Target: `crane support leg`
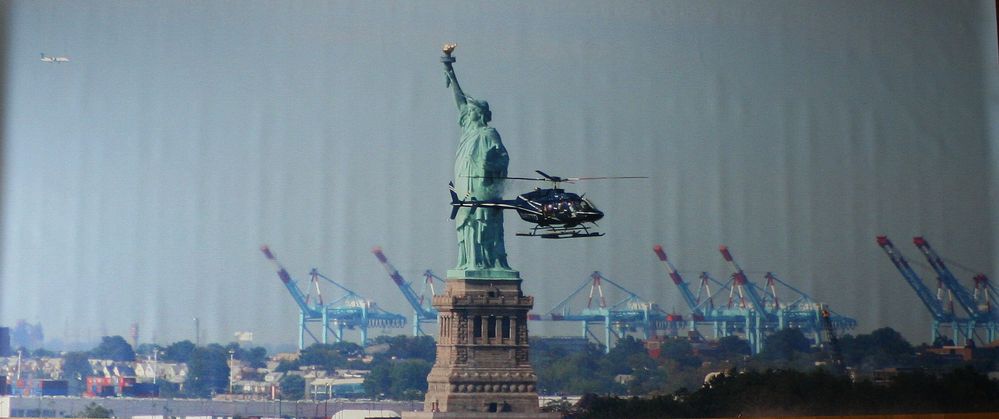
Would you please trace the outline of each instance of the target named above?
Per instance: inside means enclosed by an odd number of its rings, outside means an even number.
[[[300,312],[299,318],[298,345],[299,350],[304,349],[304,340],[306,329],[306,318],[304,312]]]
[[[323,315],[322,322],[323,326],[322,335],[322,344],[328,344],[328,335],[329,327],[328,329],[329,319],[329,315],[328,310],[323,310]]]
[[[604,326],[605,344],[605,353],[610,353],[611,337],[611,332],[612,334],[610,318],[609,316],[605,316]]]

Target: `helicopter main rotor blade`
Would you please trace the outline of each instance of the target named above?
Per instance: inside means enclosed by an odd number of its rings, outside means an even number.
[[[579,177],[565,178],[562,180],[567,181],[591,180],[608,179],[648,179],[648,176],[614,176],[612,177]]]
[[[499,179],[520,180],[541,181],[545,181],[549,179],[541,178],[515,177],[504,177],[482,176],[463,176],[467,178],[491,179]]]
[[[547,180],[558,183],[560,182],[564,182],[566,179],[556,176],[552,176],[545,173],[539,170],[535,170],[535,172],[539,174],[545,178]]]

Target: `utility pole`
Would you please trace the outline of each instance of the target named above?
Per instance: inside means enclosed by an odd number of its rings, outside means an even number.
[[[234,358],[235,350],[231,349],[228,351],[229,355],[229,365],[230,369],[229,376],[229,391],[230,397],[233,393],[233,387],[234,375],[232,369],[234,365]]]
[[[159,349],[155,348],[153,350],[153,369],[154,371],[153,382],[154,386],[157,382],[158,372],[158,355],[160,351]]]

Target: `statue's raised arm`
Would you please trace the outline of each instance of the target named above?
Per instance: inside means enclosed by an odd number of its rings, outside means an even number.
[[[454,88],[453,89],[456,104],[459,108],[467,102],[464,94],[460,87],[453,69],[452,64],[457,60],[451,55],[457,45],[453,43],[447,43],[441,48],[444,54],[441,58],[442,63],[445,65],[446,82],[446,86]]]

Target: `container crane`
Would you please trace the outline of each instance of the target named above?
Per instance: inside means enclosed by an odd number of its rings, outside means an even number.
[[[699,303],[697,298],[691,291],[689,287],[675,267],[668,259],[667,255],[661,245],[656,244],[653,248],[653,250],[666,267],[667,271],[669,277],[678,288],[682,297],[691,311],[694,320],[699,320],[704,318],[705,314]]]
[[[609,352],[613,338],[621,339],[627,333],[641,329],[646,340],[658,329],[676,329],[683,321],[682,316],[664,313],[655,303],[643,299],[633,292],[595,271],[578,286],[572,293],[543,315],[530,315],[528,320],[539,321],[558,321],[579,322],[582,327],[582,337],[593,339],[604,344],[605,351]],[[617,294],[624,294],[623,298],[612,304],[607,303],[603,286],[606,282]],[[597,337],[589,330],[592,325],[601,325],[603,330],[603,337]],[[577,301],[586,295],[586,307],[573,307]]]
[[[381,309],[372,301],[366,299],[350,289],[327,277],[314,268],[310,272],[311,281],[317,288],[320,280],[333,285],[345,294],[325,305],[318,294],[316,301],[310,301],[310,297],[301,291],[294,280],[265,244],[260,250],[275,267],[277,274],[299,308],[298,337],[298,346],[301,351],[305,345],[305,335],[309,335],[317,343],[329,344],[329,332],[334,334],[335,341],[339,342],[344,340],[344,329],[359,329],[363,346],[368,340],[368,328],[372,326],[379,327],[401,327],[405,325],[405,317]],[[321,323],[321,338],[316,336],[307,326],[311,323]]]
[[[749,342],[752,353],[758,353],[762,350],[764,334],[769,331],[791,328],[797,328],[812,334],[815,345],[821,344],[824,325],[819,305],[808,295],[778,278],[772,271],[765,274],[766,285],[761,288],[750,282],[741,267],[737,264],[727,246],[721,246],[720,250],[725,260],[732,266],[734,273],[725,284],[716,281],[706,272],[702,272],[700,285],[696,297],[679,271],[668,258],[662,246],[656,245],[652,249],[665,266],[669,277],[676,286],[696,319],[690,323],[692,328],[711,326],[717,338],[735,333],[743,334]],[[851,330],[858,324],[855,319],[829,312],[829,326],[841,330]],[[715,307],[713,301],[714,294],[727,293],[729,297],[729,304]],[[718,286],[716,293],[711,294],[711,284]],[[707,298],[702,302],[701,293],[707,290]],[[739,303],[733,304],[737,298]]]
[[[779,324],[776,328],[781,329],[791,327],[813,331],[815,344],[821,344],[821,333],[827,319],[830,326],[837,330],[845,331],[854,329],[857,325],[857,321],[852,318],[838,314],[830,310],[826,304],[816,302],[812,297],[777,277],[773,272],[766,272],[765,276],[768,286],[768,295],[772,295],[774,307],[780,307],[777,311]],[[785,292],[785,303],[780,306],[778,290],[787,290],[791,293]],[[823,313],[828,314],[827,318],[821,318]]]
[[[739,307],[748,309],[745,316],[747,328],[746,335],[754,354],[762,351],[763,343],[764,325],[777,319],[774,313],[768,312],[765,304],[753,285],[748,279],[741,267],[736,262],[727,246],[721,245],[719,250],[725,260],[733,270],[733,285],[730,291],[729,305],[731,305],[732,299],[737,291],[739,299]],[[747,308],[746,300],[747,295],[750,302],[752,311]]]
[[[424,284],[422,292],[417,294],[412,287],[410,282],[406,281],[394,266],[390,263],[380,247],[373,247],[372,252],[386,270],[392,280],[399,289],[407,301],[413,309],[413,336],[427,335],[422,326],[425,323],[436,323],[438,318],[438,311],[429,304],[436,292],[435,281],[443,283],[443,281],[428,269],[424,273]],[[428,287],[430,288],[431,298],[429,299],[425,298],[423,293]]]
[[[932,268],[937,274],[940,280],[954,296],[964,311],[970,316],[975,319],[981,319],[982,317],[977,308],[971,293],[961,285],[956,277],[952,273],[941,258],[930,245],[926,239],[920,236],[913,237],[913,242],[916,246],[926,257]]]
[[[950,326],[954,341],[959,341],[959,334],[964,335],[966,339],[972,338],[972,333],[964,328],[969,324],[968,319],[959,318],[952,312],[946,311],[939,298],[934,297],[922,280],[911,267],[905,258],[887,237],[882,235],[876,238],[877,243],[885,252],[905,280],[913,289],[926,308],[930,311],[932,318],[931,337],[934,342],[940,334],[940,327],[944,325]]]
[[[999,332],[999,311],[994,310],[997,303],[996,299],[999,298],[999,294],[986,275],[979,273],[974,277],[975,287],[973,297],[980,311],[989,314],[989,319],[987,325],[989,334],[987,338],[991,341],[995,341]]]
[[[715,338],[728,336],[745,322],[744,309],[715,308],[710,286],[711,282],[715,282],[706,271],[700,274],[700,281],[697,296],[690,289],[689,284],[685,281],[680,273],[668,258],[662,246],[657,244],[653,247],[653,251],[665,266],[669,277],[678,288],[684,300],[691,312],[691,319],[689,323],[689,329],[696,330],[698,324],[709,324],[712,328]],[[719,290],[725,289],[726,285],[720,285]],[[702,292],[706,296],[702,302]]]
[[[305,326],[309,322],[313,322],[323,318],[322,307],[318,305],[313,306],[309,304],[308,299],[304,293],[299,289],[296,283],[270,250],[268,246],[264,245],[261,250],[265,256],[274,266],[279,277],[286,288],[299,308],[300,312],[299,317],[299,327],[298,346],[301,350],[304,346],[304,338],[307,332],[314,340],[317,337]],[[326,339],[324,329],[324,342]]]
[[[765,318],[772,317],[768,311],[764,302],[750,282],[742,269],[736,262],[727,246],[721,245],[719,250],[725,261],[729,264],[733,271],[734,285],[731,292],[737,292],[740,300],[740,306],[745,307],[745,300],[748,295],[752,307],[760,316]]]
[[[913,238],[913,242],[923,253],[943,284],[950,290],[962,308],[971,317],[971,323],[968,327],[972,330],[981,327],[985,329],[986,336],[983,343],[991,342],[996,339],[999,324],[988,303],[982,308],[973,294],[968,289],[961,285],[959,281],[947,266],[943,258],[939,256],[924,237],[918,236]],[[984,285],[988,286],[988,278],[980,274],[974,277],[976,293],[979,287],[980,278],[984,278]]]

